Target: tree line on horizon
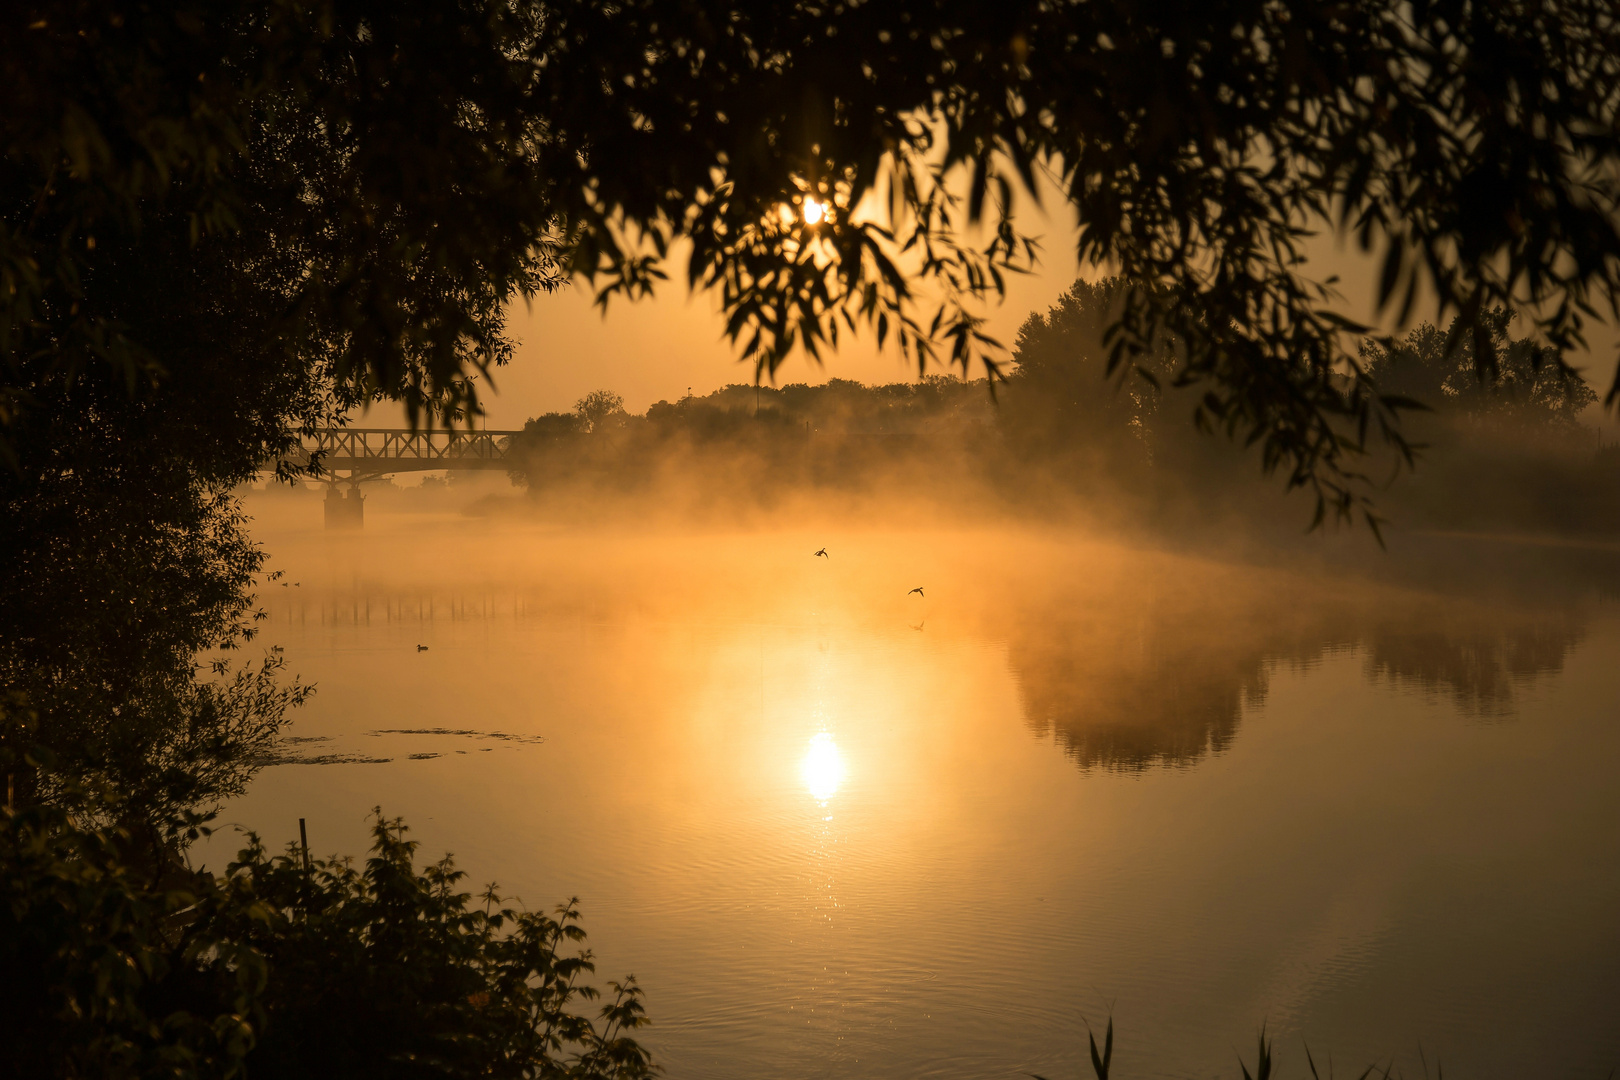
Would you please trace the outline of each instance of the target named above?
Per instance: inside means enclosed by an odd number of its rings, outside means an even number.
[[[955,495],[992,496],[1011,510],[1056,500],[1167,528],[1274,511],[1263,455],[1199,431],[1197,390],[1177,383],[1177,344],[1167,339],[1156,352],[1121,362],[1107,334],[1128,294],[1127,283],[1114,278],[1076,283],[1048,311],[1032,313],[1018,330],[1009,369],[993,381],[932,374],[910,382],[872,385],[834,377],[823,384],[731,384],[709,394],[653,403],[643,414],[631,414],[612,390],[594,390],[569,411],[532,417],[513,441],[513,478],[540,495],[578,488],[656,499],[661,491],[702,488],[713,501],[777,501],[787,492],[882,490],[890,480],[947,500]],[[1582,532],[1620,530],[1620,454],[1599,452],[1595,432],[1579,418],[1599,398],[1585,382],[1552,364],[1532,339],[1512,337],[1512,313],[1499,309],[1486,317],[1497,367],[1482,374],[1470,340],[1423,322],[1395,343],[1365,342],[1361,360],[1382,389],[1407,408],[1417,469],[1387,488],[1381,498],[1387,516],[1402,525]]]

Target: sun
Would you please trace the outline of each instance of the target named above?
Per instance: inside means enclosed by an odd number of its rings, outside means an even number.
[[[832,736],[828,732],[817,733],[811,740],[809,748],[800,765],[801,777],[810,794],[820,802],[825,802],[836,793],[846,774],[846,768],[841,754]]]
[[[805,196],[801,207],[796,211],[792,203],[786,202],[779,204],[777,211],[783,226],[791,228],[797,219],[801,219],[806,226],[813,226],[830,221],[831,209],[827,203],[810,196]]]

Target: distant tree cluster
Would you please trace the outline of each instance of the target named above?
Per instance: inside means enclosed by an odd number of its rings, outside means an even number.
[[[791,384],[780,387],[733,384],[705,396],[656,402],[640,415],[624,413],[619,395],[599,390],[583,398],[571,413],[550,413],[529,420],[514,441],[513,478],[538,492],[588,488],[603,495],[677,493],[712,501],[767,502],[788,492],[867,489],[894,477],[896,467],[939,470],[958,447],[992,431],[996,414],[984,380],[969,382],[947,376],[931,376],[918,381],[870,387],[850,380],[833,379],[822,385]]]
[[[1122,428],[1144,441],[1150,430],[1158,443],[1176,439],[1199,398],[1173,393],[1180,388],[1177,338],[1163,338],[1156,353],[1121,357],[1108,333],[1130,293],[1129,285],[1117,277],[1075,283],[1048,312],[1035,312],[1021,325],[1014,346],[1010,397],[1036,421],[1069,430],[1068,439],[1108,438]],[[1565,430],[1575,427],[1577,415],[1600,398],[1579,375],[1557,365],[1546,347],[1529,338],[1513,339],[1508,332],[1515,315],[1504,308],[1483,314],[1492,360],[1489,369],[1478,361],[1474,339],[1457,320],[1444,332],[1424,322],[1401,340],[1389,343],[1367,338],[1359,349],[1363,366],[1381,392],[1411,410],[1515,424],[1524,433],[1546,428]]]
[[[1359,361],[1377,391],[1405,410],[1417,470],[1381,495],[1382,510],[1399,523],[1546,530],[1609,530],[1620,528],[1620,475],[1597,453],[1595,434],[1577,420],[1599,397],[1578,375],[1556,364],[1536,340],[1511,337],[1512,312],[1499,308],[1483,315],[1493,361],[1480,364],[1474,337],[1457,321],[1444,331],[1424,322],[1397,343],[1364,340]],[[1162,521],[1183,520],[1188,512],[1218,517],[1235,508],[1254,519],[1275,513],[1253,456],[1198,438],[1196,420],[1213,421],[1199,388],[1182,379],[1177,338],[1161,338],[1156,352],[1122,356],[1109,332],[1131,289],[1118,278],[1076,282],[1049,311],[1031,314],[1014,341],[1015,366],[1001,395],[1007,438],[1022,461],[1047,461],[1058,474],[1102,497],[1134,500],[1141,513]]]
[[[535,417],[517,439],[513,477],[539,492],[585,485],[602,494],[684,489],[736,500],[780,497],[784,491],[912,489],[924,474],[942,501],[958,495],[974,506],[989,492],[1005,508],[1044,512],[1065,504],[1115,518],[1169,529],[1236,516],[1259,522],[1282,511],[1264,473],[1267,460],[1200,434],[1197,417],[1213,423],[1200,391],[1180,376],[1178,339],[1163,336],[1154,352],[1121,355],[1110,332],[1131,292],[1125,281],[1108,278],[1075,283],[1049,310],[1030,314],[1015,339],[1012,365],[991,399],[987,385],[940,377],[877,387],[835,379],[824,385],[730,386],[703,397],[657,402],[643,416],[623,413],[616,396],[598,390],[570,412]],[[1396,345],[1367,340],[1360,361],[1380,392],[1408,409],[1423,470],[1384,493],[1383,506],[1398,523],[1545,530],[1620,529],[1620,493],[1591,433],[1576,418],[1598,398],[1585,382],[1550,361],[1543,345],[1510,335],[1511,315],[1499,309],[1488,316],[1495,367],[1482,371],[1470,336],[1421,325]]]
[[[1529,338],[1515,340],[1508,334],[1515,315],[1506,309],[1494,309],[1483,316],[1495,363],[1486,370],[1477,361],[1474,338],[1455,322],[1444,332],[1425,322],[1401,340],[1386,346],[1372,341],[1363,346],[1362,355],[1383,391],[1412,399],[1437,415],[1505,428],[1504,434],[1531,434],[1538,430],[1570,431],[1582,411],[1600,400],[1589,384],[1553,363],[1546,347]]]

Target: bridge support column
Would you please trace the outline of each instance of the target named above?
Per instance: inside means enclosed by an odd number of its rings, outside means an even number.
[[[346,496],[338,491],[336,482],[332,482],[327,485],[327,492],[325,500],[325,525],[328,530],[358,530],[363,528],[363,506],[364,498],[357,484],[352,483]]]

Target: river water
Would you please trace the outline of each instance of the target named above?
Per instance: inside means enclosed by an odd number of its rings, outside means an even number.
[[[1054,531],[953,528],[658,532],[375,511],[360,536],[324,534],[311,499],[260,532],[287,578],[264,591],[265,636],[318,691],[289,730],[284,752],[222,816],[281,845],[306,817],[315,852],[363,852],[370,808],[405,817],[428,855],[452,851],[475,885],[492,880],[536,907],[579,896],[601,981],[633,972],[647,992],[648,1042],[672,1078],[1087,1076],[1085,1031],[1115,1020],[1117,1077],[1237,1076],[1263,1023],[1288,1074],[1305,1073],[1304,1047],[1351,1076],[1375,1061],[1465,1077],[1608,1076],[1620,1051],[1620,610],[1577,583],[1467,599],[1410,574],[1403,585],[1141,550]],[[200,851],[218,865],[238,839],[227,830]]]

